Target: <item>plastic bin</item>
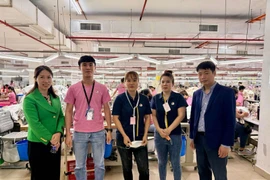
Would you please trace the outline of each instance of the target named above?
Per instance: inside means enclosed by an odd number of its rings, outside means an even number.
[[[182,145],[181,149],[180,156],[185,156],[186,152],[186,136],[184,135],[182,135]]]
[[[21,161],[27,161],[29,160],[28,155],[28,142],[27,140],[24,140],[20,141],[16,143],[17,147],[17,148],[19,155]]]
[[[104,158],[106,158],[110,157],[112,150],[112,140],[109,145],[108,143],[107,145],[107,142],[105,142],[105,149],[104,154]]]

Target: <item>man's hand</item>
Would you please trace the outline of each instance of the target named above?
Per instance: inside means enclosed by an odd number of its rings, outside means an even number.
[[[147,140],[147,136],[144,136],[142,140],[142,144],[140,145],[145,146],[146,146],[148,141]]]
[[[191,140],[190,145],[190,146],[194,151],[195,149],[195,147],[194,140]]]
[[[129,147],[131,143],[131,142],[128,136],[125,136],[124,139],[124,144]]]
[[[111,131],[108,131],[107,134],[106,138],[107,140],[106,139],[107,144],[110,144],[112,139],[112,135]]]
[[[228,156],[229,150],[230,148],[225,147],[221,145],[219,148],[218,154],[219,156],[219,158],[224,158]]]
[[[66,145],[70,148],[72,147],[72,139],[70,134],[68,135],[67,133],[65,140]]]

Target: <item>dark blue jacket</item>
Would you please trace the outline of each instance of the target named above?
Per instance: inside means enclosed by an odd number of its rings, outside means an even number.
[[[234,142],[234,133],[236,113],[236,101],[234,91],[230,88],[217,84],[213,91],[208,104],[204,117],[205,121],[205,135],[207,143],[210,148],[217,149],[221,145],[232,146]],[[203,94],[203,90],[200,89],[193,93],[193,98],[191,110],[190,125],[190,138],[195,140],[197,133],[198,129],[198,125],[200,117],[201,107]]]

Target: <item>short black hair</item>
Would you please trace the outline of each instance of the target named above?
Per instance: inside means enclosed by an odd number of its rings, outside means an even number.
[[[124,83],[124,78],[121,78],[121,83]]]
[[[231,88],[234,90],[235,94],[238,94],[238,92],[237,88],[233,87]]]
[[[240,91],[245,89],[245,86],[239,86],[239,91]]]
[[[79,67],[81,64],[81,63],[86,62],[93,62],[96,66],[96,61],[95,60],[92,56],[86,55],[85,56],[81,56],[81,57],[78,62]]]
[[[151,86],[148,87],[151,88],[155,89],[155,87]]]
[[[205,70],[210,69],[213,73],[216,69],[216,65],[211,61],[203,61],[205,62],[201,62],[197,67],[196,70],[197,72],[202,69]]]

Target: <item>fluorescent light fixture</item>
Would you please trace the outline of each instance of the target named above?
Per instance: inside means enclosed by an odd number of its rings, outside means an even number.
[[[194,74],[196,72],[192,71],[175,71],[177,72],[173,72],[173,74]],[[197,77],[196,76],[196,78],[197,78]]]
[[[72,55],[66,54],[63,56],[67,58],[79,60],[80,58],[80,56]]]
[[[21,70],[14,70],[4,69],[0,69],[0,72],[4,72],[13,73],[21,73],[23,71]]]
[[[216,60],[217,59],[211,56],[210,59],[216,66],[218,63],[218,61]]]
[[[81,16],[82,12],[77,1],[78,0],[71,0],[71,2],[73,6],[77,13],[78,14],[80,14]]]
[[[17,60],[23,61],[34,62],[41,62],[41,60],[36,58],[32,58],[19,56],[9,55],[4,54],[0,54],[0,58],[6,59]]]
[[[77,70],[60,70],[63,72],[76,73],[81,73],[81,71]]]
[[[66,54],[63,56],[67,58],[79,60],[80,58],[80,56],[74,55]],[[98,64],[102,64],[102,61],[100,60],[95,59],[97,65]]]
[[[239,75],[252,74],[257,74],[260,72],[256,71],[243,71],[239,72],[231,72],[228,74]]]
[[[5,78],[6,77],[10,78],[8,77],[18,77],[29,78],[29,76],[23,75],[17,76],[19,75],[0,75],[0,77]]]
[[[105,64],[119,62],[119,61],[123,61],[130,60],[134,58],[134,55],[130,55],[130,56],[123,57],[115,58],[105,61]]]
[[[194,57],[196,58],[184,59],[177,59],[173,60],[163,61],[163,64],[166,64],[164,65],[169,64],[179,63],[186,62],[195,61],[199,60],[203,60],[206,58],[204,57]]]
[[[151,58],[138,55],[138,59],[148,62],[156,64],[161,64],[161,62],[157,60]]]
[[[241,60],[229,61],[219,61],[220,66],[221,65],[236,64],[249,63],[253,63],[251,62],[255,63],[259,63],[263,61],[262,59],[249,59],[245,60]]]
[[[57,54],[54,54],[44,59],[45,64],[46,63],[55,59],[59,57],[59,56],[58,52]]]
[[[34,72],[34,69],[24,69],[29,72]]]
[[[56,73],[60,71],[61,70],[54,70],[51,72]]]

